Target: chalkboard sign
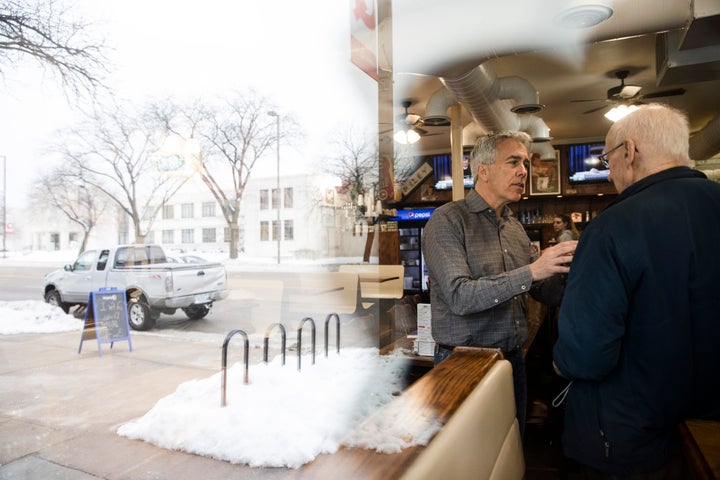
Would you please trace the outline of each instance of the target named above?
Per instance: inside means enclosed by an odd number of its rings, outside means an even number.
[[[102,356],[102,343],[111,343],[111,349],[115,341],[128,341],[130,351],[133,351],[129,333],[129,327],[125,292],[112,288],[103,288],[90,293],[85,314],[85,321],[78,352],[81,352],[83,340],[97,339],[99,355]]]

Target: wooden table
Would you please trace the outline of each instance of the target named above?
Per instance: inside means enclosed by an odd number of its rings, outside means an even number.
[[[397,339],[397,340],[381,348],[379,352],[382,355],[386,355],[394,352],[401,349],[412,366],[431,368],[434,366],[434,356],[422,356],[412,353],[413,343],[412,339],[405,336]]]

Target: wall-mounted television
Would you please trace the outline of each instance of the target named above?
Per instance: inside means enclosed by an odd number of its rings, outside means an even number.
[[[452,163],[450,154],[445,154],[441,155],[434,155],[430,157],[433,167],[436,182],[435,189],[439,191],[452,189]],[[469,165],[470,157],[470,153],[465,151],[463,161],[463,173],[464,177],[463,182],[466,189],[473,187],[473,181]]]
[[[577,144],[567,146],[567,160],[569,180],[570,184],[595,183],[604,182],[608,181],[609,170],[605,166],[599,157],[604,150],[604,142],[589,143]]]

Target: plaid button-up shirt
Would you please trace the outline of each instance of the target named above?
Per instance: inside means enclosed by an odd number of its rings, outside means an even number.
[[[529,293],[533,284],[529,265],[538,257],[521,223],[513,216],[510,208],[505,206],[500,219],[496,213],[475,190],[471,190],[466,199],[452,202],[439,207],[432,215],[424,230],[423,241],[423,252],[429,271],[433,337],[437,343],[452,346],[462,345],[500,348],[506,353],[520,348],[527,339],[527,327],[525,317],[525,293]]]

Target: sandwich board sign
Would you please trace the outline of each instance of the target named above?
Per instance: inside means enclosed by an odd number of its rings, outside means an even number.
[[[111,349],[114,342],[128,340],[130,352],[132,350],[125,292],[113,287],[109,288],[101,288],[97,291],[90,292],[78,353],[81,352],[83,340],[97,339],[99,356],[102,356],[102,343],[110,343]]]

